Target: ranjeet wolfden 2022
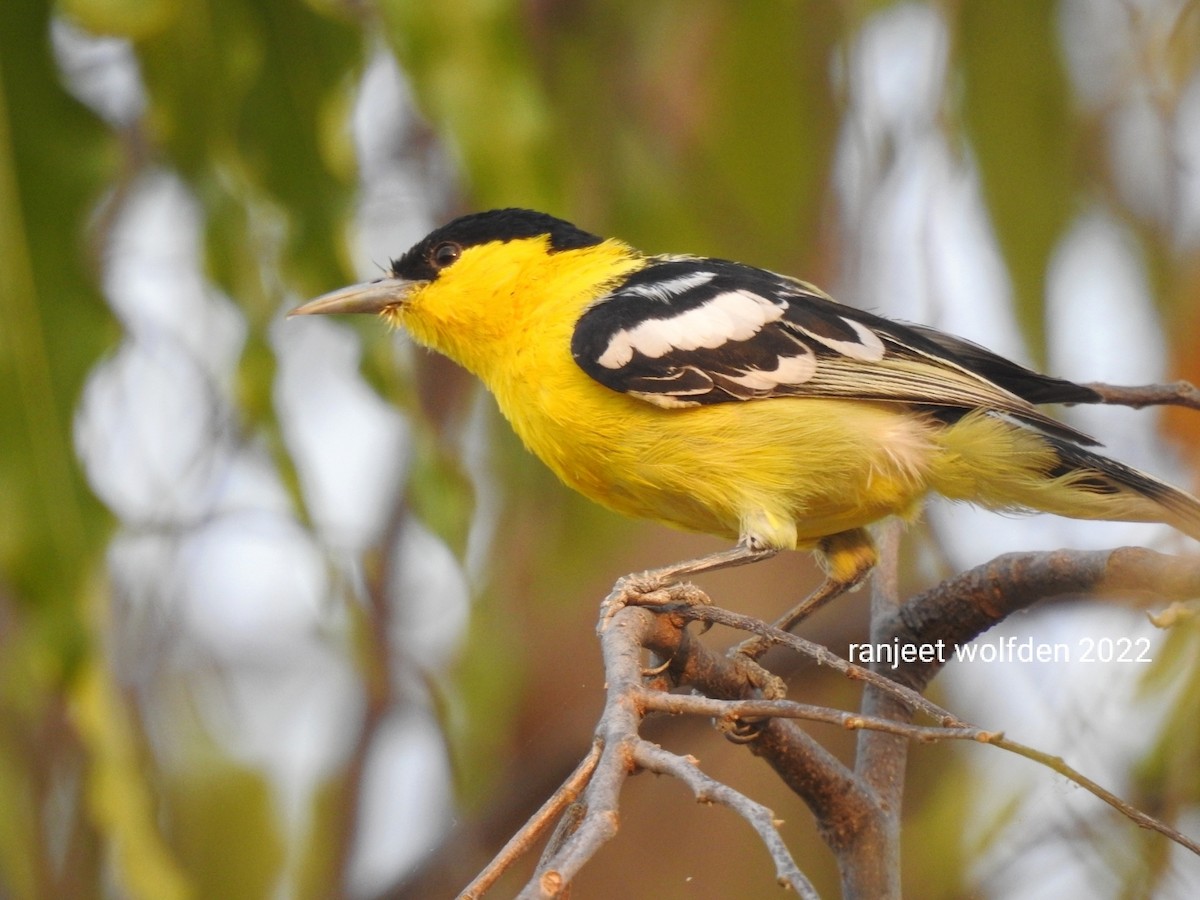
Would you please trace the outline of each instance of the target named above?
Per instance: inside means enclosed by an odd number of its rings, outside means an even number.
[[[954,645],[951,654],[945,640],[926,643],[903,643],[898,639],[881,643],[870,642],[850,643],[848,650],[848,661],[861,665],[880,664],[896,669],[902,664],[923,663],[947,663],[952,656],[955,661],[988,663],[1015,662],[1149,663],[1151,643],[1148,637],[1093,638],[1080,636],[1075,643],[1038,641],[1031,637],[1008,636],[966,644]]]

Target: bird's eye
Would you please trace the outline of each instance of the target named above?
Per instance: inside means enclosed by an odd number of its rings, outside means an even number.
[[[455,262],[461,255],[462,249],[458,244],[451,242],[444,242],[435,246],[430,255],[430,259],[434,266],[440,269],[448,266]]]

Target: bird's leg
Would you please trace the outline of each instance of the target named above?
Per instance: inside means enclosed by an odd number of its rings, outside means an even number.
[[[837,580],[831,575],[811,594],[773,623],[773,627],[783,631],[788,631],[813,612],[846,592],[854,589],[863,581],[871,569],[867,566],[850,581]],[[748,638],[728,651],[728,656],[735,659],[744,659],[763,682],[755,682],[764,696],[770,699],[781,699],[786,696],[786,688],[781,680],[756,662],[773,646],[774,642],[768,638],[760,635]],[[758,738],[770,717],[734,718],[720,726],[726,738],[735,743],[750,743]]]
[[[773,626],[782,631],[789,631],[815,611],[845,593],[857,588],[871,572],[877,560],[877,554],[870,536],[862,529],[827,536],[818,543],[818,550],[827,570],[826,578],[819,587],[776,621]],[[770,640],[760,636],[745,640],[732,651],[753,660],[760,658],[773,644]]]
[[[631,576],[641,585],[654,585],[650,590],[679,582],[682,578],[704,573],[753,563],[773,557],[779,550],[761,547],[746,543],[740,543],[730,549],[719,551],[668,566],[650,570]]]
[[[855,590],[872,570],[868,568],[856,573],[850,580],[844,581],[827,577],[818,588],[774,623],[774,627],[782,631],[791,631],[796,625],[831,601],[845,593]]]
[[[819,558],[824,562],[827,572],[825,580],[815,591],[773,623],[774,627],[782,631],[789,631],[809,615],[836,598],[860,585],[874,567],[877,557],[873,542],[867,533],[860,529],[824,538],[818,545]],[[759,666],[757,662],[774,643],[764,636],[755,636],[744,641],[730,650],[728,656],[743,659],[755,670],[775,680],[759,687],[765,696],[776,699],[787,695],[780,679]],[[722,725],[725,736],[734,743],[748,743],[756,740],[769,721],[769,716],[743,719],[734,719]],[[769,691],[770,685],[775,688],[774,693]]]
[[[869,573],[869,568],[851,581],[839,581],[827,576],[819,587],[773,623],[773,627],[781,631],[789,631],[814,612],[841,595],[857,588]],[[752,660],[757,660],[773,645],[773,641],[761,636],[755,636],[742,642],[733,651]]]
[[[739,544],[732,548],[664,567],[624,576],[618,580],[602,604],[598,631],[605,630],[613,616],[626,606],[660,606],[676,603],[697,604],[711,602],[699,588],[681,580],[698,574],[752,563],[772,557],[777,553],[776,549],[759,547],[747,542]]]

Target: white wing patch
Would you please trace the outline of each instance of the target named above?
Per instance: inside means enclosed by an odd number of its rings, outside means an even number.
[[[694,400],[690,400],[670,394],[652,392],[630,391],[629,395],[648,402],[653,405],[666,409],[677,409],[697,407],[701,404]]]
[[[772,369],[749,369],[736,376],[727,376],[729,380],[756,391],[769,391],[781,385],[789,384],[794,385],[806,382],[813,377],[817,369],[817,361],[815,355],[810,352],[795,356],[779,357],[776,366]]]
[[[683,294],[690,290],[701,287],[717,276],[715,272],[700,271],[661,281],[624,288],[621,293],[640,296],[663,303],[668,303],[675,297]]]
[[[840,317],[841,321],[849,325],[860,338],[860,342],[838,340],[803,329],[805,334],[829,348],[849,358],[870,362],[880,361],[885,356],[885,346],[876,332],[862,323],[846,317]]]
[[[670,318],[645,320],[633,327],[616,332],[609,341],[604,353],[598,359],[599,364],[609,369],[617,369],[627,364],[636,352],[653,359],[660,358],[673,350],[714,349],[726,343],[748,340],[761,330],[764,325],[782,318],[786,308],[747,290],[736,290],[719,294],[702,304]]]

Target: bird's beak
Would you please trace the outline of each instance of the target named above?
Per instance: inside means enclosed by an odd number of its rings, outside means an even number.
[[[377,314],[402,304],[408,296],[421,282],[396,278],[385,278],[372,282],[353,285],[324,294],[290,311],[287,316],[327,314]]]

